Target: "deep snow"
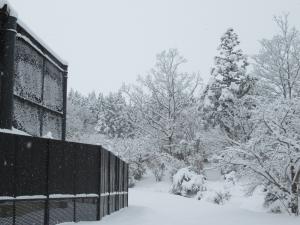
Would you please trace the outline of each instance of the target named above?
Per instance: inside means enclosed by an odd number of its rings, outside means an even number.
[[[134,188],[130,189],[129,194],[129,207],[104,218],[99,222],[81,222],[76,224],[83,225],[170,225],[232,225],[296,225],[300,224],[300,218],[295,217],[282,214],[280,215],[268,213],[262,209],[261,204],[263,200],[258,192],[254,197],[247,198],[242,196],[240,191],[236,189],[236,194],[231,201],[224,205],[217,205],[204,200],[199,201],[193,198],[187,198],[170,194],[168,192],[170,184],[166,182],[162,182],[154,184],[152,178],[148,177],[141,182]],[[214,188],[223,184],[218,181],[212,181],[209,185]],[[76,223],[62,223],[65,225],[73,225]]]

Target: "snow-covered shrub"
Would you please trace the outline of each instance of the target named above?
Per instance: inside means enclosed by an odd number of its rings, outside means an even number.
[[[225,191],[223,192],[215,192],[216,194],[213,199],[214,203],[219,204],[217,205],[222,205],[231,198],[231,195],[229,191]]]
[[[236,176],[236,172],[234,171],[232,171],[224,175],[225,184],[228,186],[235,185],[237,180]]]
[[[172,180],[174,175],[176,174],[179,169],[186,167],[186,163],[185,162],[180,160],[176,158],[171,156],[172,155],[165,154],[164,156],[164,160],[166,167],[166,173],[168,173],[170,180]]]
[[[278,195],[273,193],[273,192],[268,191],[265,197],[264,202],[264,207],[268,209],[270,212],[275,213],[282,213],[286,211],[287,210],[284,206],[283,202],[285,202],[287,197],[283,195],[279,196]]]
[[[214,203],[219,204],[224,204],[225,202],[230,200],[231,196],[230,192],[229,191],[226,191],[222,192],[215,192],[215,195],[213,199]]]
[[[199,191],[198,193],[197,191],[196,198],[198,200],[199,200],[203,199],[204,193],[203,195],[204,192],[203,191]]]
[[[152,167],[152,171],[155,177],[156,181],[156,182],[160,182],[163,178],[165,174],[165,164],[162,162],[158,162],[157,167]]]
[[[155,176],[156,182],[160,182],[162,179],[164,177],[166,168],[163,158],[159,157],[156,155],[149,160],[147,164],[149,168]]]
[[[132,179],[139,180],[140,180],[146,171],[146,169],[143,163],[136,162],[132,162],[129,167],[129,175],[134,178]]]
[[[206,200],[213,203],[220,205],[226,204],[224,203],[228,201],[229,201],[231,197],[231,195],[229,191],[224,189],[225,190],[212,191],[206,192]],[[201,198],[199,199],[198,197],[198,200],[201,200]]]
[[[154,175],[156,179],[156,181],[161,181],[165,175],[171,175],[171,179],[175,173],[181,168],[186,166],[186,164],[182,161],[181,161],[174,157],[169,154],[161,152],[155,152],[157,153],[152,153],[152,154],[147,160],[146,164],[149,169]]]
[[[128,187],[131,188],[135,186],[135,184],[136,180],[131,176],[129,176],[128,181]]]
[[[173,180],[171,188],[171,193],[178,195],[187,196],[191,196],[196,195],[199,191],[203,191],[206,189],[205,184],[205,178],[203,175],[199,175],[197,174],[189,168],[182,168],[173,176]]]
[[[188,157],[188,161],[193,170],[197,172],[197,173],[201,173],[203,171],[204,163],[204,158],[202,154],[195,154]]]

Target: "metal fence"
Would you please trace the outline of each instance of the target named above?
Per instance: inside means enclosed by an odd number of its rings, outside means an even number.
[[[16,135],[12,134],[0,133],[0,225],[52,225],[64,222],[90,221],[99,220],[103,217],[120,209],[128,206],[128,164],[100,146],[91,145],[39,138],[35,137]]]

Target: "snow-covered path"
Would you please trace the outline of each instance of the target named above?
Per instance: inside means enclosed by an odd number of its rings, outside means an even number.
[[[130,190],[129,197],[130,207],[122,210],[104,218],[101,222],[82,222],[77,224],[84,225],[201,225],[283,225],[300,225],[300,218],[292,217],[285,215],[277,215],[264,212],[258,212],[237,207],[231,204],[220,206],[204,201],[199,201],[179,196],[172,195],[166,192],[167,187],[166,184],[160,184],[149,188],[147,183]],[[75,223],[66,223],[64,225],[72,225]]]

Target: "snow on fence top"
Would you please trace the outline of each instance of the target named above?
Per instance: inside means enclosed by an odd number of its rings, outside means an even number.
[[[27,26],[26,25],[22,20],[18,18],[18,25],[22,27],[27,32],[40,44],[54,57],[59,61],[66,66],[68,66],[68,62],[67,61],[63,59],[59,56],[40,38]]]
[[[26,26],[24,22],[21,21],[18,17],[17,13],[10,4],[7,0],[0,0],[0,8],[6,7],[5,6],[6,4],[7,8],[8,9],[6,9],[9,15],[14,17],[18,18],[18,24],[23,28],[38,42],[54,57],[59,61],[66,66],[68,65],[68,63],[67,61],[63,59],[57,54],[46,44],[28,27]]]
[[[17,13],[10,4],[7,0],[0,0],[0,8],[3,8],[6,4],[7,6],[7,11],[9,15],[17,18],[18,17]]]

